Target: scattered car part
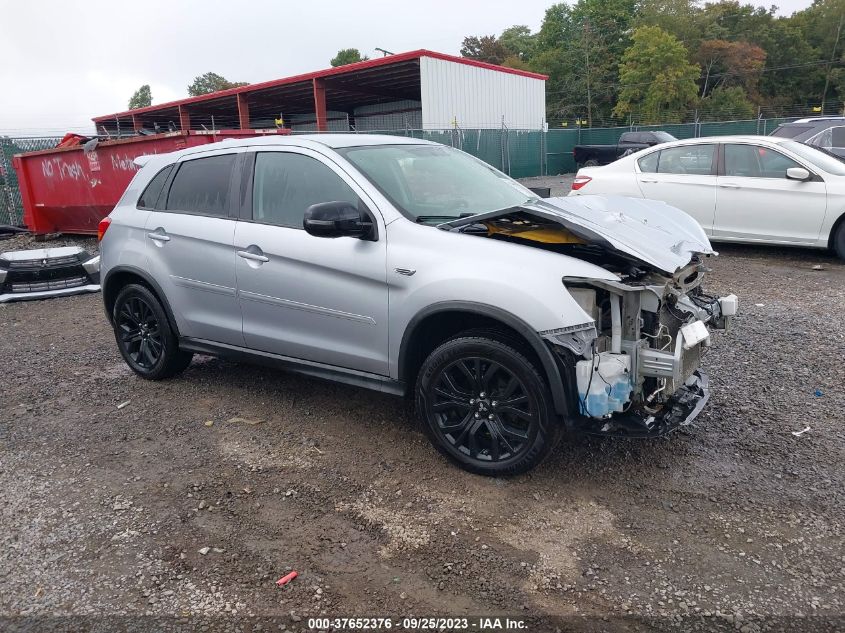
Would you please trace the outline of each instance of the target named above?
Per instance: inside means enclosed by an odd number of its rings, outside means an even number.
[[[37,299],[100,291],[100,258],[97,254],[93,256],[80,247],[70,246],[27,250],[9,251],[0,253],[0,303],[13,301]]]

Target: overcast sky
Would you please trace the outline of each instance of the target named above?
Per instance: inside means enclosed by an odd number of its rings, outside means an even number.
[[[234,81],[258,82],[325,68],[339,48],[355,47],[371,57],[380,55],[374,47],[400,52],[424,48],[457,55],[463,37],[472,34],[497,34],[513,24],[525,24],[536,31],[551,0],[491,0],[469,2],[458,0],[326,0],[290,2],[263,0],[146,0],[129,3],[122,0],[38,1],[0,0],[0,133],[18,136],[91,129],[90,117],[125,110],[129,98],[140,85],[150,83],[154,104],[182,98],[193,78],[210,70]],[[786,14],[810,6],[810,0],[779,0],[780,12]]]

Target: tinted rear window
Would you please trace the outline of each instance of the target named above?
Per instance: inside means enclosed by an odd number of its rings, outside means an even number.
[[[147,186],[139,199],[137,205],[138,208],[151,209],[155,209],[156,205],[165,183],[174,165],[169,165],[156,174]]]
[[[228,197],[231,177],[235,159],[235,153],[185,161],[180,165],[169,191],[166,208],[168,210],[225,217],[228,213]]]

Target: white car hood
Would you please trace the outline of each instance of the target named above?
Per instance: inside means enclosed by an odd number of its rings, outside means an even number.
[[[524,210],[564,224],[574,224],[600,236],[616,249],[670,274],[687,265],[695,254],[716,254],[701,226],[688,214],[663,202],[618,196],[583,195],[585,196],[551,198],[523,205]]]

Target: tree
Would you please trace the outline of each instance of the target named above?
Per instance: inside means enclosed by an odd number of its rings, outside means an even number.
[[[636,12],[635,0],[579,0],[572,6],[562,3],[551,6],[547,11],[536,40],[536,51],[531,61],[532,69],[550,76],[547,85],[547,108],[550,117],[585,116],[590,124],[596,119],[609,118],[616,98],[616,85],[618,81],[618,63],[630,40],[627,32]]]
[[[357,48],[340,49],[337,54],[330,62],[332,67],[336,67],[359,62],[368,60],[369,56],[362,56]]]
[[[151,106],[152,99],[151,90],[149,85],[145,84],[138,89],[132,96],[129,101],[128,106],[130,110],[147,107]]]
[[[741,86],[745,92],[755,100],[759,98],[758,85],[766,61],[766,52],[760,47],[745,41],[733,42],[722,40],[704,40],[700,45],[696,55],[696,60],[702,67],[702,85],[701,96],[706,97],[709,92],[719,86]]]
[[[687,49],[676,37],[658,27],[644,26],[636,29],[632,36],[633,43],[624,53],[620,67],[620,87],[619,98],[612,113],[619,118],[634,114],[638,115],[638,123],[660,123],[680,121],[683,117],[683,112],[695,101],[698,90],[695,82],[699,75],[699,67],[689,62]]]
[[[699,120],[708,121],[741,120],[754,118],[756,109],[753,103],[749,101],[744,90],[739,86],[719,86],[711,91],[710,95],[700,101],[699,108]]]
[[[187,89],[190,96],[198,96],[242,86],[248,85],[248,82],[232,82],[213,72],[209,72],[195,78],[193,82]]]
[[[508,53],[507,58],[515,58],[524,62],[529,61],[532,57],[536,48],[536,35],[532,34],[530,28],[524,25],[515,25],[504,30],[499,37],[498,41]]]
[[[460,51],[460,54],[464,57],[493,64],[501,65],[510,52],[495,36],[491,35],[485,36],[469,36],[464,38]]]

